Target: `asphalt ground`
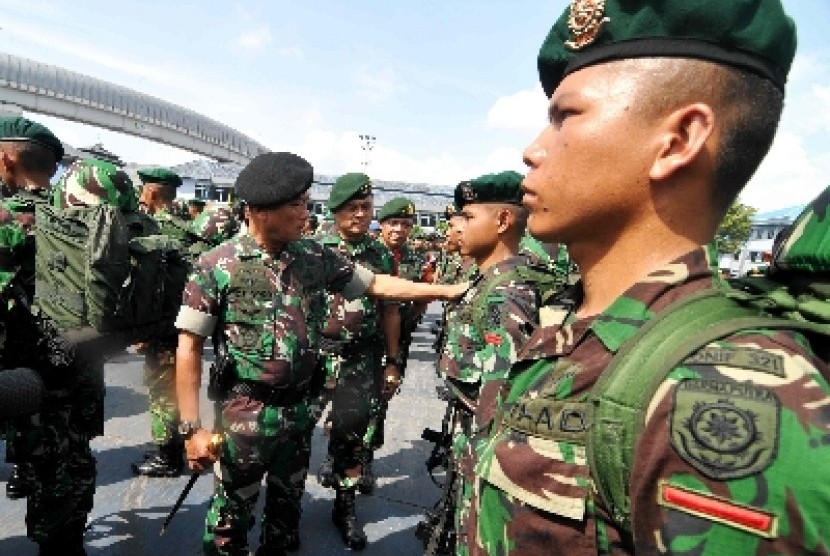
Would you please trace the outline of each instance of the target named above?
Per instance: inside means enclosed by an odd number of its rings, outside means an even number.
[[[105,434],[92,442],[97,464],[97,489],[85,539],[89,556],[194,556],[200,554],[204,520],[213,480],[212,472],[200,478],[163,536],[159,534],[162,523],[188,479],[187,474],[177,478],[149,478],[132,476],[129,463],[142,459],[144,452],[152,448],[149,438],[149,419],[146,390],[142,383],[142,357],[127,353],[106,365]],[[369,538],[365,555],[415,555],[423,553],[423,545],[414,535],[415,526],[439,498],[441,490],[432,483],[425,466],[432,445],[419,438],[424,427],[439,429],[445,406],[436,396],[435,354],[431,347],[433,337],[428,328],[439,315],[440,304],[433,302],[414,338],[406,378],[400,392],[391,402],[386,425],[385,446],[376,453],[374,467],[379,482],[373,495],[357,495],[357,514]],[[330,518],[335,493],[320,486],[315,476],[326,451],[326,439],[319,425],[313,435],[311,460],[304,498],[299,555],[334,555],[351,553],[343,544]],[[35,556],[38,547],[25,537],[25,500],[8,501],[3,494],[11,466],[0,462],[0,556]],[[249,535],[251,549],[258,547],[259,527],[258,522]],[[210,406],[202,387],[202,416],[204,420]],[[209,353],[204,360],[206,370],[211,358]],[[0,450],[5,454],[5,445],[0,441]]]

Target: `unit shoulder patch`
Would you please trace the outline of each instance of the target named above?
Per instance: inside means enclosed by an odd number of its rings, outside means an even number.
[[[676,388],[670,419],[671,443],[676,452],[688,463],[707,477],[722,480],[739,478],[760,472],[767,468],[777,453],[781,406],[780,400],[771,390],[750,384],[698,379],[689,379],[681,382]]]

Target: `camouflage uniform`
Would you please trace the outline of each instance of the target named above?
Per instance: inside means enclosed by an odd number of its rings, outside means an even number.
[[[42,328],[42,321],[33,322],[28,311],[16,301],[9,317],[16,324],[8,329],[4,366],[26,366],[37,370],[43,379],[46,390],[40,412],[30,418],[27,424],[16,429],[13,437],[7,444],[7,461],[31,464],[34,474],[31,493],[28,497],[26,522],[28,537],[41,544],[41,553],[50,554],[59,549],[64,551],[81,547],[84,528],[88,514],[92,509],[95,489],[96,463],[90,448],[90,439],[103,432],[103,361],[93,354],[58,360]],[[56,186],[53,198],[54,205],[62,207],[72,204],[97,204],[111,202],[123,209],[136,206],[129,177],[109,163],[86,160],[74,163],[67,171]],[[32,353],[40,355],[33,360]]]
[[[327,300],[329,311],[321,344],[322,353],[327,375],[327,386],[331,391],[332,405],[329,417],[331,425],[328,453],[332,461],[334,473],[343,488],[354,488],[354,484],[346,477],[345,470],[369,462],[375,441],[373,437],[377,429],[377,419],[382,410],[383,402],[380,394],[381,364],[384,347],[382,337],[380,314],[381,303],[367,296],[348,302],[340,294],[329,294]],[[337,250],[350,260],[381,274],[391,274],[393,269],[392,255],[382,243],[367,236],[357,243],[347,242],[338,235],[329,235],[320,240],[323,245]]]
[[[415,282],[420,282],[424,263],[423,256],[404,245],[399,252],[391,251],[393,260],[393,275]],[[409,350],[412,339],[412,334],[418,325],[421,316],[414,316],[414,303],[400,303],[401,319],[401,330],[399,355],[404,365],[399,370],[402,377],[405,373]],[[385,439],[385,421],[389,403],[382,403],[377,419],[373,438],[372,449],[376,450],[383,446]]]
[[[718,284],[705,250],[701,247],[637,282],[601,315],[584,319],[566,318],[567,308],[560,311],[558,323],[539,329],[528,342],[511,374],[499,415],[500,422],[487,446],[481,452],[471,525],[476,534],[467,538],[469,554],[540,554],[560,545],[573,555],[678,553],[735,554],[792,553],[794,547],[807,546],[824,553],[826,536],[813,527],[826,522],[827,490],[820,491],[829,481],[828,451],[820,439],[830,424],[830,415],[821,409],[830,401],[830,388],[824,380],[830,369],[811,352],[802,335],[786,331],[743,332],[716,343],[720,346],[751,348],[761,361],[776,361],[780,366],[774,374],[725,364],[685,364],[671,371],[649,406],[646,425],[637,447],[630,491],[633,507],[635,541],[615,526],[591,486],[591,470],[586,462],[584,434],[563,434],[553,410],[564,405],[578,411],[619,346],[652,316],[676,300]],[[726,413],[710,415],[709,437],[690,443],[678,442],[669,429],[686,427],[697,410],[715,401],[735,407],[758,430],[751,445],[734,454],[740,458],[755,455],[770,460],[763,472],[740,474],[730,479],[714,479],[728,452],[718,448],[741,434]],[[724,503],[724,518],[708,520],[670,509],[661,499],[664,486],[691,489],[711,504]],[[781,517],[781,527],[769,541],[730,525],[730,515],[755,513]],[[517,429],[541,411],[527,412],[524,401],[544,399],[551,419],[536,420],[537,434],[530,435]],[[790,473],[795,468],[810,468],[809,476]]]
[[[183,465],[183,441],[178,432],[179,414],[176,400],[175,385],[175,356],[177,337],[173,335],[153,340],[142,346],[144,357],[144,384],[148,390],[151,437],[153,442],[158,448],[158,453],[148,453],[145,462],[132,464],[133,473],[151,476],[179,476]],[[193,232],[191,223],[165,209],[160,209],[152,215],[159,228],[160,233],[178,241],[185,252],[199,239]]]
[[[494,412],[497,394],[516,358],[517,352],[528,338],[539,320],[537,303],[539,298],[536,286],[517,277],[488,289],[487,285],[498,276],[528,264],[528,259],[523,256],[514,256],[491,266],[475,278],[466,294],[448,311],[446,340],[438,366],[441,376],[449,381],[457,396],[465,400],[462,405],[472,407],[473,411],[465,410],[453,433],[453,449],[458,475],[461,480],[456,507],[456,530],[460,549],[467,534],[467,514],[474,482],[473,470],[476,463],[476,446],[486,440]],[[475,315],[480,313],[486,323],[486,329],[479,329]],[[481,299],[481,295],[488,295],[486,300]]]
[[[301,510],[300,504],[307,472],[311,435],[316,419],[309,407],[309,401],[320,389],[312,383],[322,383],[323,374],[318,364],[317,344],[325,313],[324,290],[339,291],[352,287],[357,278],[353,265],[337,254],[308,239],[287,244],[276,258],[261,250],[249,234],[235,237],[203,255],[198,261],[184,292],[182,313],[177,324],[181,327],[182,314],[196,312],[217,317],[216,332],[224,335],[233,365],[233,385],[220,405],[217,421],[225,439],[220,457],[218,478],[207,516],[204,546],[206,554],[247,554],[247,533],[253,524],[253,512],[263,475],[267,476],[266,500],[262,522],[263,542],[283,547],[288,536],[298,532]]]

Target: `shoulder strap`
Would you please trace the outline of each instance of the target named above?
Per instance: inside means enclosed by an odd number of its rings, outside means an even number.
[[[588,440],[586,448],[589,466],[598,491],[615,522],[625,530],[631,531],[629,487],[637,441],[644,427],[647,407],[666,375],[686,358],[711,342],[742,330],[759,329],[790,329],[830,336],[830,325],[770,316],[762,313],[761,309],[741,302],[739,294],[717,290],[707,290],[678,301],[646,322],[637,333],[623,344],[594,387],[591,396]]]

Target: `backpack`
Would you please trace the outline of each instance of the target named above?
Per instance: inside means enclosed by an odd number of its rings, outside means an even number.
[[[39,312],[50,320],[58,332],[70,338],[89,340],[107,336],[115,341],[113,347],[115,351],[131,344],[163,335],[174,334],[173,321],[181,303],[181,296],[188,270],[177,241],[158,233],[158,226],[144,213],[122,211],[104,203],[94,207],[69,207],[61,209],[42,204],[36,207],[35,248],[35,291],[34,304]]]
[[[702,355],[700,351],[711,342],[744,330],[793,330],[805,334],[818,357],[826,361],[830,358],[830,220],[830,186],[792,224],[774,254],[769,273],[763,277],[740,280],[727,287],[702,291],[676,302],[650,319],[637,333],[623,344],[596,384],[590,396],[587,458],[599,494],[618,526],[630,532],[632,528],[629,489],[637,442],[644,427],[647,407],[668,373],[683,362]]]

